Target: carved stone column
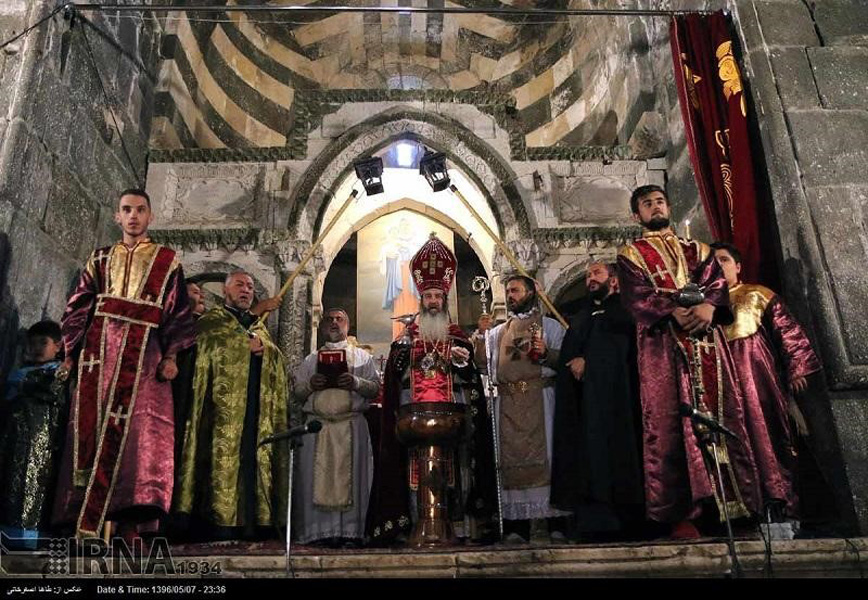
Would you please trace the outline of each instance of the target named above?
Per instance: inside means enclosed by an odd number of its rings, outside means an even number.
[[[297,277],[284,297],[280,310],[278,332],[278,344],[284,354],[289,367],[293,368],[303,360],[310,348],[311,317],[310,310],[310,291],[314,273],[323,269],[323,256],[320,248]],[[281,274],[281,285],[283,285],[297,268],[303,257],[310,247],[310,242],[303,240],[282,240],[276,242],[278,263]]]
[[[506,244],[526,272],[533,276],[546,258],[546,254],[542,247],[533,240],[527,238],[514,241],[507,241]],[[511,262],[504,256],[502,252],[495,252],[493,259],[493,268],[501,277],[510,275],[516,273],[517,271]]]

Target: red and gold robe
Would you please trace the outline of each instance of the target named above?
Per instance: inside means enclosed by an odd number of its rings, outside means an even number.
[[[78,535],[97,536],[105,519],[120,511],[135,507],[148,509],[153,518],[169,511],[173,487],[174,421],[171,383],[157,380],[156,369],[165,355],[173,356],[194,343],[195,333],[182,269],[174,251],[145,239],[131,248],[121,243],[95,251],[88,260],[61,320],[65,353],[77,359],[78,370],[71,378],[75,386],[55,509],[55,521],[61,523],[75,522]]]
[[[785,503],[787,513],[792,516],[798,515],[798,499],[794,485],[794,473],[796,466],[796,443],[790,422],[788,406],[792,399],[790,386],[794,379],[807,376],[820,370],[821,364],[805,332],[776,294],[764,286],[739,283],[730,289],[730,302],[736,320],[724,329],[738,374],[743,394],[751,405],[760,404],[763,418],[751,419],[748,424],[761,481],[764,501],[779,501]]]
[[[475,369],[471,360],[463,368],[454,367],[451,358],[451,346],[460,346],[472,352],[470,341],[458,325],[450,323],[447,338],[436,346],[423,342],[418,335],[418,326],[414,323],[407,328],[413,342],[409,348],[393,342],[385,370],[378,456],[374,474],[367,525],[368,533],[377,544],[393,540],[398,534],[408,532],[411,526],[409,490],[412,485],[414,461],[409,460],[407,448],[400,444],[396,436],[397,412],[400,405],[407,402],[464,402],[462,387],[472,380]],[[423,355],[434,351],[438,356],[438,365],[427,377],[422,365]],[[470,402],[477,405],[482,397],[480,388]]]
[[[693,404],[690,357],[692,344],[698,344],[703,363],[704,404],[711,414],[745,443],[726,442],[722,468],[726,482],[729,515],[733,518],[758,512],[760,505],[759,481],[746,427],[746,413],[756,414],[758,406],[746,407],[738,386],[733,363],[720,325],[732,322],[727,286],[720,268],[708,246],[699,242],[680,239],[670,232],[646,232],[643,237],[619,249],[618,269],[622,301],[637,322],[637,346],[643,428],[643,445],[647,514],[653,520],[672,523],[700,516],[702,500],[714,498],[722,514],[716,477],[707,452],[702,449],[691,421],[679,415],[679,404]],[[699,340],[686,339],[671,314],[677,306],[675,299],[676,292],[690,281],[703,288],[706,301],[715,307],[712,331]]]

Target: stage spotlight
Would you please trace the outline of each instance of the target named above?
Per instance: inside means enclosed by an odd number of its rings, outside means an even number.
[[[384,189],[382,181],[383,163],[381,157],[371,157],[369,158],[360,160],[355,162],[354,166],[357,177],[361,180],[367,195],[370,196],[383,193]]]
[[[420,172],[428,182],[434,192],[438,192],[446,189],[450,182],[446,166],[446,157],[443,153],[426,150],[424,155],[420,162]]]

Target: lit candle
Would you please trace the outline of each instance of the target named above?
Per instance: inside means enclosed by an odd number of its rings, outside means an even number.
[[[690,230],[690,219],[685,220],[685,238],[687,239],[691,239]]]

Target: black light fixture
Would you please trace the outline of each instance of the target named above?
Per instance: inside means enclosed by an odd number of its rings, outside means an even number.
[[[367,195],[370,196],[383,193],[384,189],[382,181],[383,163],[380,157],[373,156],[369,158],[356,161],[354,165],[356,175],[361,180]]]
[[[450,183],[450,179],[447,172],[446,163],[446,157],[443,153],[426,150],[424,155],[420,162],[419,172],[424,176],[434,192],[438,192],[446,189]]]

